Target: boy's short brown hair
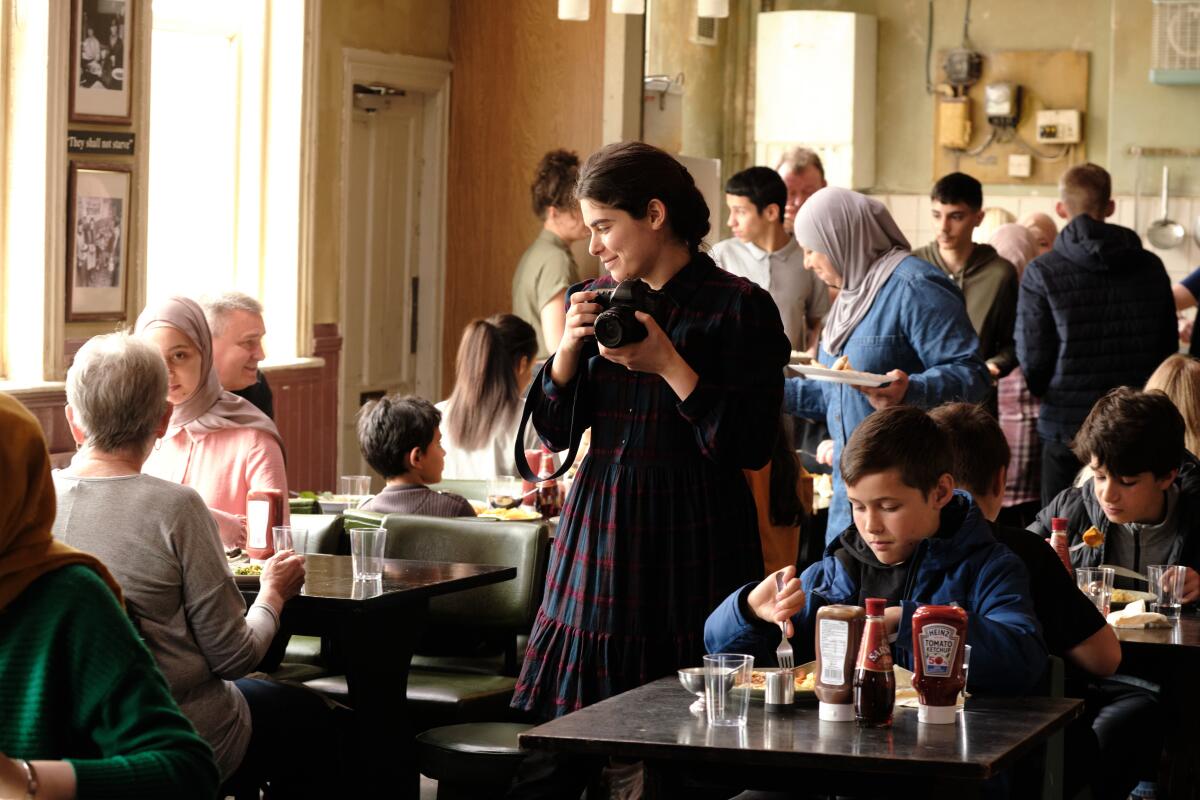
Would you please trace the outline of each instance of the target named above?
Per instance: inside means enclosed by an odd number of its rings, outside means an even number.
[[[1072,167],[1061,177],[1059,187],[1061,199],[1071,216],[1085,215],[1102,220],[1111,197],[1111,176],[1106,170],[1091,162]]]
[[[946,433],[924,410],[910,406],[895,406],[871,413],[853,432],[840,457],[842,478],[846,486],[853,486],[866,476],[896,468],[903,483],[927,495],[936,487],[941,476],[953,471],[953,451]]]
[[[1167,395],[1158,391],[1143,392],[1129,387],[1120,387],[1109,392],[1098,400],[1083,423],[1072,444],[1072,449],[1077,458],[1086,465],[1092,462],[1117,476],[1131,477],[1149,471],[1160,479],[1181,465],[1185,452],[1185,424],[1179,411]]]
[[[957,484],[974,495],[988,495],[996,475],[1009,463],[1011,451],[997,420],[981,405],[962,402],[952,402],[936,407],[929,412],[930,416],[946,433],[954,454],[952,472]]]

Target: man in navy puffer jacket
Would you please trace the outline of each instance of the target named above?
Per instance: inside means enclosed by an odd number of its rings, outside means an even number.
[[[1044,506],[1070,484],[1081,466],[1068,446],[1095,402],[1109,390],[1119,386],[1142,386],[1161,361],[1179,348],[1170,280],[1160,258],[1143,248],[1135,231],[1103,221],[1114,212],[1109,173],[1091,163],[1071,167],[1061,180],[1057,214],[1072,221],[1057,236],[1052,251],[1035,259],[1026,268],[1020,285],[1015,333],[1017,357],[1031,392],[1042,400],[1037,430],[1043,443],[1041,500]]]

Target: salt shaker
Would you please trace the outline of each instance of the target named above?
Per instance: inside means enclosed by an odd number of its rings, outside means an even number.
[[[764,706],[766,712],[775,713],[792,711],[794,702],[794,674],[792,670],[773,670],[766,673],[765,699]]]

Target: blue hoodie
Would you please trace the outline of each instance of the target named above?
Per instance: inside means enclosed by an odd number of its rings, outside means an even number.
[[[990,525],[967,494],[959,491],[942,512],[942,529],[932,537],[921,541],[908,562],[907,574],[895,586],[897,590],[872,596],[887,596],[888,604],[902,606],[902,617],[892,649],[896,665],[913,668],[911,616],[919,605],[956,603],[969,611],[967,643],[972,647],[969,681],[971,691],[1010,694],[1027,693],[1039,682],[1047,665],[1047,652],[1033,607],[1027,569],[1016,555],[993,537]],[[888,583],[887,565],[882,565],[852,526],[826,548],[824,558],[804,571],[800,579],[807,598],[803,609],[792,618],[797,664],[815,658],[814,639],[816,612],[822,605],[843,604],[862,605],[859,585],[851,571],[864,576],[871,570],[875,586]],[[754,584],[749,584],[729,595],[709,616],[704,627],[707,652],[743,652],[772,662],[779,628],[744,613],[746,598]]]

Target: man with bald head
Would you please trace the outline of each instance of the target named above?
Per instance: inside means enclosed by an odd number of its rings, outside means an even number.
[[[1160,258],[1143,248],[1136,232],[1105,221],[1115,211],[1109,174],[1097,165],[1088,163],[1071,167],[1060,180],[1060,199],[1055,208],[1059,217],[1070,220],[1054,240],[1052,250],[1032,260],[1026,268],[1019,289],[1015,335],[1017,356],[1031,393],[1042,400],[1037,427],[1043,445],[1041,499],[1044,506],[1071,484],[1081,465],[1069,445],[1098,398],[1117,386],[1142,386],[1159,363],[1178,348],[1174,301],[1170,281]]]

